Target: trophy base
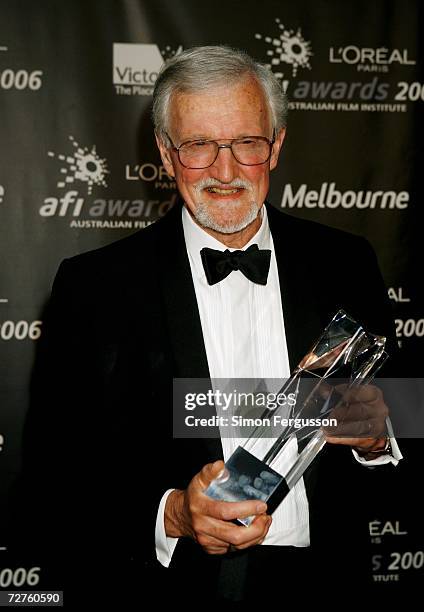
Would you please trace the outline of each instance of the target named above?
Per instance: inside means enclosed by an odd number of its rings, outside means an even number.
[[[218,478],[211,482],[205,492],[210,498],[220,501],[237,502],[249,500],[259,500],[267,503],[267,514],[272,514],[288,493],[290,489],[284,477],[247,451],[239,446],[230,457],[226,463],[224,473]],[[251,516],[234,520],[236,524],[248,526],[255,517]]]

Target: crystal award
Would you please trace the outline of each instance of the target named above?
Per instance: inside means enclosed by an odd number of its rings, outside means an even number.
[[[260,423],[278,422],[283,424],[270,433],[269,427],[259,424],[225,462],[225,468],[218,478],[212,481],[204,492],[212,499],[227,501],[242,501],[256,499],[266,501],[269,515],[273,512],[295,485],[326,443],[325,435],[321,423],[337,411],[347,390],[369,383],[387,358],[385,348],[386,338],[370,333],[343,310],[339,310],[310,350],[280,388],[280,393],[290,394],[296,399],[290,406],[278,407],[271,410],[267,408],[261,414]],[[254,516],[236,520],[239,524],[249,525]],[[359,437],[357,431],[349,437]],[[346,436],[346,428],[341,427]],[[344,384],[337,384],[342,380]]]

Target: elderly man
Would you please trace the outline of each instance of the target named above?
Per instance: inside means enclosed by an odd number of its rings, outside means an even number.
[[[269,174],[276,166],[285,135],[286,98],[272,73],[243,54],[223,47],[205,47],[186,51],[169,62],[159,75],[154,94],[154,117],[157,141],[165,169],[175,179],[184,203],[182,218],[184,233],[199,310],[210,374],[215,378],[231,376],[288,377],[289,371],[284,320],[285,297],[280,285],[278,265],[264,202],[269,188]],[[186,491],[173,491],[167,500],[164,516],[166,535],[174,537],[191,536],[211,554],[224,554],[231,547],[241,549],[263,542],[271,524],[263,506],[256,508],[254,502],[231,504],[207,500],[203,492],[210,480],[223,465],[207,466],[192,481]],[[271,249],[271,263],[266,286],[255,286],[241,272],[222,281],[222,286],[215,287],[208,278],[209,269],[202,270],[200,254],[205,246],[222,251],[226,248],[247,250],[257,243]],[[308,545],[298,517],[292,516],[281,524],[281,539],[275,534],[272,541],[300,546]],[[369,460],[385,454],[386,442],[384,438],[373,440],[360,438],[355,440],[339,438],[337,442],[355,446],[361,452],[366,449]],[[240,529],[227,521],[256,513],[260,514],[249,529]],[[361,396],[362,401],[374,402],[374,410],[386,416],[375,390],[366,389]],[[287,540],[288,521],[297,533]],[[298,503],[307,505],[300,491]],[[310,291],[307,280],[303,277],[306,291]],[[309,247],[304,235],[305,251]]]
[[[133,565],[135,580],[148,576],[147,584],[158,586],[175,601],[206,597],[241,601],[264,597],[265,580],[293,579],[309,563],[310,521],[313,516],[312,485],[326,479],[316,474],[301,480],[271,517],[262,501],[233,503],[210,500],[203,492],[232,452],[231,440],[177,440],[172,437],[172,378],[286,378],[337,309],[344,308],[374,332],[389,336],[389,352],[395,350],[388,302],[373,252],[365,240],[281,213],[265,203],[271,170],[275,169],[285,135],[286,98],[273,74],[244,53],[225,47],[199,47],[185,51],[165,64],[155,86],[153,111],[157,142],[166,172],[175,179],[183,202],[156,224],[122,241],[63,262],[55,280],[33,390],[33,408],[30,412],[25,469],[26,481],[53,492],[55,505],[43,509],[39,538],[56,529],[67,536],[50,547],[64,561],[68,575],[75,571],[75,582],[93,572],[99,584],[113,584],[108,573],[125,581]],[[383,434],[370,438],[332,438],[331,463],[360,473],[363,464],[396,463],[400,455]],[[382,424],[388,411],[380,394],[370,386],[352,401],[369,407]],[[257,515],[250,527],[233,524],[233,518]],[[67,524],[62,523],[64,506],[69,511]],[[273,588],[265,595],[272,600]]]

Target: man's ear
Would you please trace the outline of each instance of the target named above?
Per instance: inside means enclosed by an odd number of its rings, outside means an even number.
[[[175,173],[170,149],[167,147],[157,133],[155,133],[155,137],[156,141],[161,157],[163,165],[167,173],[173,178],[175,178]]]
[[[282,128],[278,133],[276,137],[275,141],[273,145],[270,160],[270,170],[273,170],[277,165],[281,148],[282,148],[286,133],[286,129]]]

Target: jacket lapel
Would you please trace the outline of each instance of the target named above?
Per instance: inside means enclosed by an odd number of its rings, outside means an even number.
[[[157,256],[159,275],[159,281],[173,354],[175,362],[175,376],[190,378],[209,378],[209,371],[199,312],[184,237],[181,216],[181,205],[176,205],[162,221],[162,232],[158,232],[157,245]]]
[[[319,315],[319,306],[320,300],[319,293],[315,289],[318,271],[313,261],[307,261],[307,245],[296,224],[292,218],[274,209],[271,205],[267,204],[267,209],[270,228],[273,239],[278,270],[286,336],[291,371],[295,368],[322,331],[322,319]]]
[[[181,214],[181,205],[176,204],[163,220],[161,231],[157,235],[157,257],[160,288],[174,363],[173,366],[174,378],[210,379],[210,375],[197,301],[187,252],[184,237]],[[217,438],[204,439],[200,441],[207,452],[209,462],[222,457],[222,445],[217,432]]]

